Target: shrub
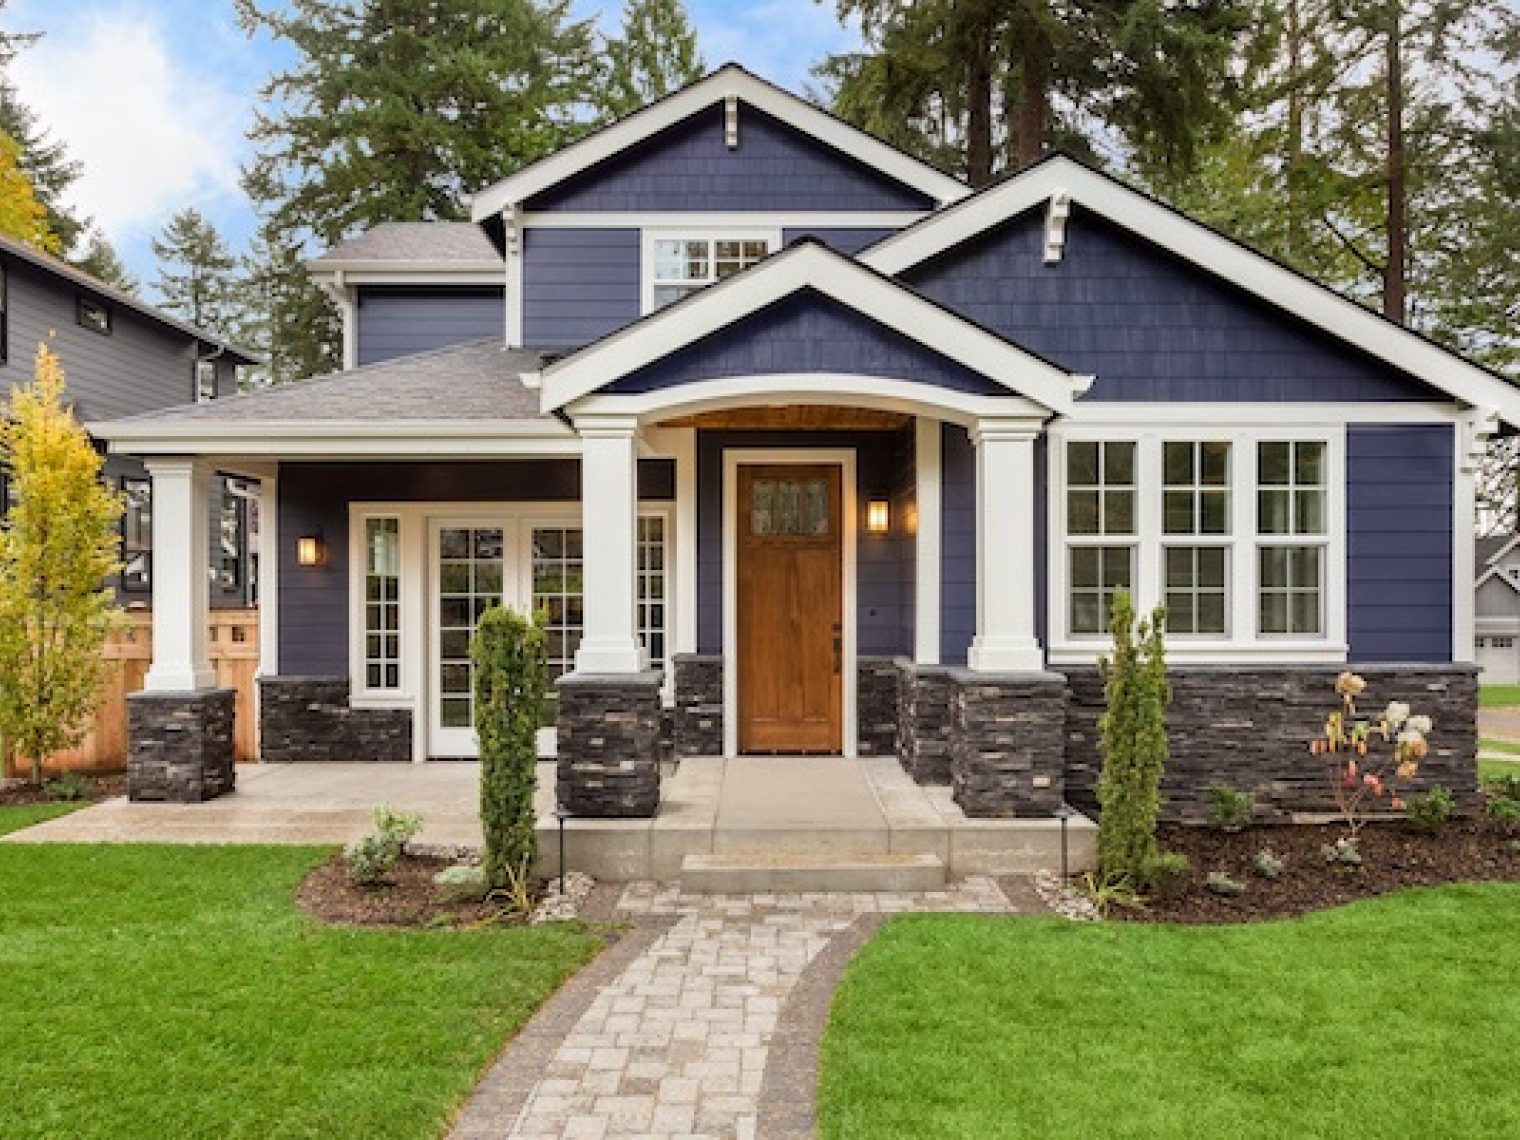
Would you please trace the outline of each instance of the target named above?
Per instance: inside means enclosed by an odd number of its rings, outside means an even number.
[[[1160,782],[1168,751],[1164,713],[1171,693],[1166,679],[1163,631],[1165,609],[1159,608],[1137,624],[1129,595],[1121,590],[1114,597],[1109,624],[1114,643],[1112,659],[1104,658],[1099,664],[1105,683],[1106,708],[1099,722],[1103,763],[1098,792],[1101,810],[1098,841],[1100,866],[1106,878],[1123,878],[1137,888],[1157,859],[1156,826],[1160,803]]]
[[[1363,860],[1354,840],[1342,837],[1331,844],[1322,845],[1321,850],[1326,862],[1331,865],[1349,868],[1361,867]]]
[[[1097,874],[1089,872],[1082,877],[1078,890],[1092,902],[1100,915],[1105,917],[1117,908],[1136,910],[1145,910],[1145,901],[1128,879]]]
[[[1227,832],[1240,831],[1253,820],[1255,809],[1255,797],[1253,793],[1234,789],[1224,784],[1214,784],[1207,789],[1210,797],[1209,820],[1213,825]]]
[[[1490,818],[1507,831],[1514,831],[1520,823],[1520,798],[1513,798],[1505,796],[1491,798],[1488,802],[1487,809]]]
[[[482,899],[487,891],[484,868],[477,864],[457,864],[444,869],[433,876],[433,883],[442,888],[445,896],[451,901],[462,902]]]
[[[400,812],[383,804],[373,809],[374,831],[344,848],[344,859],[351,878],[360,885],[371,886],[380,883],[404,852],[405,846],[422,828],[422,816],[412,813]]]
[[[1286,862],[1269,847],[1264,847],[1256,854],[1252,868],[1253,873],[1259,877],[1274,881],[1280,879],[1286,868]]]
[[[502,607],[491,607],[480,619],[470,650],[475,669],[475,721],[481,764],[480,806],[484,836],[484,872],[487,885],[494,890],[511,890],[515,879],[525,879],[536,855],[534,799],[537,755],[536,737],[546,686],[545,635],[540,623]]]
[[[1484,789],[1489,795],[1500,798],[1505,798],[1520,801],[1520,774],[1507,774],[1490,777],[1484,781]]]
[[[1214,871],[1209,873],[1205,881],[1205,888],[1212,893],[1225,897],[1236,897],[1244,894],[1247,888],[1244,883],[1231,877],[1223,871]]]
[[[1414,779],[1429,749],[1427,738],[1434,724],[1429,716],[1413,714],[1409,704],[1392,701],[1374,718],[1359,719],[1355,701],[1367,688],[1365,679],[1348,671],[1340,674],[1334,685],[1341,706],[1326,717],[1321,734],[1310,742],[1311,754],[1331,756],[1330,773],[1333,798],[1349,830],[1348,840],[1354,844],[1374,803],[1386,797],[1395,812],[1405,806],[1396,788]]]
[[[1450,820],[1454,812],[1454,800],[1444,787],[1434,787],[1428,791],[1411,795],[1407,798],[1406,815],[1410,823],[1418,829],[1428,833],[1439,832]]]
[[[1148,863],[1143,872],[1142,885],[1145,890],[1164,897],[1174,892],[1180,885],[1191,866],[1190,858],[1183,852],[1161,852]]]
[[[92,793],[92,786],[89,780],[76,771],[67,770],[45,784],[45,789],[50,798],[57,801],[78,802],[88,800]]]

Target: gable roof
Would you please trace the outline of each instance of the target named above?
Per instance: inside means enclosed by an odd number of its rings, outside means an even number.
[[[419,265],[501,270],[504,258],[483,228],[478,223],[461,221],[432,221],[428,222],[384,222],[347,241],[341,243],[308,262],[311,271],[318,272],[347,268],[375,269],[384,266],[412,267]]]
[[[1284,312],[1482,411],[1491,411],[1511,425],[1520,426],[1520,386],[1225,235],[1105,173],[1057,153],[870,246],[857,255],[860,261],[879,271],[894,276],[960,246],[1030,210],[1056,200],[1076,204],[1173,255],[1227,281]]]
[[[478,223],[526,200],[731,96],[759,109],[786,124],[924,194],[941,204],[959,200],[971,192],[962,182],[826,112],[815,105],[754,75],[731,61],[706,76],[524,168],[475,194],[472,203],[472,219]]]
[[[994,382],[1010,396],[1021,396],[1056,413],[1070,412],[1075,396],[1091,379],[1078,376],[810,238],[805,237],[754,266],[654,312],[573,353],[547,364],[540,376],[543,411],[555,411],[741,321],[782,300],[808,291],[819,294]]]
[[[111,285],[63,260],[6,235],[0,235],[0,251],[20,259],[47,273],[123,308],[129,309],[157,324],[217,350],[238,364],[255,364],[262,362],[262,357],[252,349],[234,344],[187,322],[183,321],[144,301]]]

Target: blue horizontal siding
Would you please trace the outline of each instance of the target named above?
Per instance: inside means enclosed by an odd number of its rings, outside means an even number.
[[[536,347],[577,348],[639,318],[641,309],[640,232],[636,229],[574,229],[528,228],[524,234],[522,278],[524,343]]]
[[[280,536],[278,673],[289,676],[336,676],[348,673],[348,516],[351,502],[495,502],[536,501],[577,503],[581,498],[580,465],[574,458],[485,462],[281,464],[278,486],[278,524]],[[640,498],[666,501],[674,497],[673,465],[667,460],[644,460],[639,467]],[[327,549],[327,563],[320,567],[302,567],[295,563],[295,537],[321,533]]]
[[[945,422],[942,426],[941,524],[941,663],[949,665],[964,665],[975,631],[976,564],[975,473],[974,451],[966,429]]]
[[[888,236],[896,230],[888,228],[839,227],[800,228],[788,228],[783,231],[783,242],[788,245],[804,237],[815,238],[837,252],[851,257],[866,247]]]
[[[1098,376],[1086,400],[1187,401],[1385,401],[1447,399],[1424,384],[1370,358],[1079,207],[1070,218],[1062,262],[1049,267],[1043,261],[1043,210],[1031,211],[902,275],[907,281],[948,306],[1072,370]]]
[[[364,365],[487,338],[500,338],[504,331],[504,289],[499,287],[463,288],[402,288],[365,286],[358,289],[357,342],[358,364]]]
[[[935,204],[929,197],[741,102],[739,109],[739,145],[731,151],[725,144],[724,108],[716,104],[525,202],[526,210],[622,211],[928,210]]]
[[[1347,435],[1347,568],[1348,637],[1353,662],[1445,662],[1451,660],[1453,633],[1454,428],[1448,424],[1414,425],[1350,425]]]
[[[1004,387],[859,313],[807,289],[759,311],[613,383],[606,391],[636,394],[706,379],[784,373],[837,372],[921,382],[964,392],[1007,395]]]

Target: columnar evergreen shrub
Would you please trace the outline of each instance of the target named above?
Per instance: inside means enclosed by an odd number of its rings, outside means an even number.
[[[515,878],[521,880],[536,855],[534,796],[536,781],[536,738],[546,686],[545,634],[539,623],[514,611],[494,606],[481,617],[470,649],[474,665],[475,719],[481,765],[480,805],[484,837],[484,863],[487,885],[496,890],[507,889]]]
[[[1137,890],[1145,888],[1158,859],[1156,828],[1160,802],[1160,780],[1168,752],[1164,710],[1170,699],[1163,639],[1164,610],[1158,607],[1149,618],[1136,622],[1131,598],[1122,590],[1113,599],[1110,622],[1114,654],[1099,663],[1105,682],[1106,710],[1099,721],[1103,766],[1098,791],[1101,812],[1098,838],[1100,870],[1107,880],[1124,882]]]

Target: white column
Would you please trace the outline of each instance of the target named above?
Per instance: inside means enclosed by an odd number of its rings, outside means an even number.
[[[574,422],[582,441],[582,508],[583,530],[584,632],[576,657],[576,672],[588,674],[630,674],[647,669],[647,655],[637,639],[636,594],[637,473],[636,420],[627,416],[581,417]]]
[[[1034,445],[1039,427],[1027,420],[982,419],[970,431],[976,454],[977,577],[977,631],[968,655],[968,667],[978,672],[1015,672],[1043,670],[1042,650],[1035,636],[1035,586],[1034,541],[1035,512]]]
[[[261,677],[278,675],[279,541],[278,514],[278,474],[261,476],[259,483],[258,508],[259,527],[258,551],[259,661],[257,675]]]
[[[207,654],[207,628],[209,616],[209,470],[201,460],[179,457],[150,460],[145,464],[151,477],[153,558],[152,573],[153,629],[153,660],[145,680],[145,689],[156,692],[185,692],[214,688],[217,682]]]
[[[920,416],[916,421],[915,458],[915,505],[917,520],[915,535],[915,663],[925,665],[939,664],[941,649],[942,426],[941,421]]]

